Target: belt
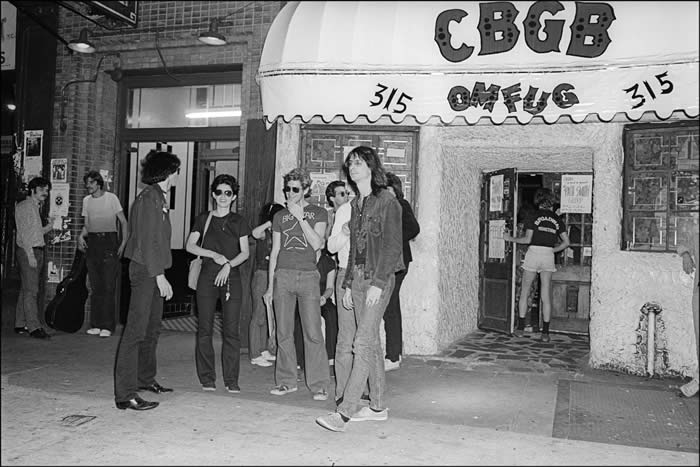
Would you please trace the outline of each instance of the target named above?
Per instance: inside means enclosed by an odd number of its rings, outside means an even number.
[[[116,235],[116,232],[90,232],[89,231],[88,236],[93,236],[104,237],[112,235]]]

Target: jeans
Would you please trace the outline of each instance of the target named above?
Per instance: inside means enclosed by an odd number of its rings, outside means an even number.
[[[384,315],[384,324],[386,339],[386,358],[394,362],[398,361],[402,353],[402,320],[400,300],[400,289],[408,271],[408,262],[404,270],[395,273],[395,285]]]
[[[324,340],[321,327],[319,280],[320,276],[318,270],[306,271],[279,269],[274,274],[273,300],[275,304],[278,348],[275,375],[276,384],[297,387],[296,370],[297,361],[294,342],[294,325],[295,307],[298,301],[304,341],[305,371],[307,385],[312,392],[327,390],[330,382],[330,374]]]
[[[355,316],[353,310],[347,310],[342,303],[345,290],[342,286],[345,276],[346,268],[338,268],[336,278],[336,298],[337,312],[338,330],[334,364],[336,380],[336,390],[335,399],[337,400],[342,396],[352,368],[352,345],[356,330]]]
[[[251,286],[252,292],[253,307],[249,327],[249,355],[250,359],[257,357],[265,350],[268,350],[272,355],[276,355],[276,342],[275,333],[270,336],[268,332],[268,327],[266,307],[262,299],[263,295],[267,289],[268,281],[268,270],[256,270],[254,273]],[[275,323],[269,323],[271,326]]]
[[[321,308],[321,314],[325,322],[325,338],[327,355],[329,359],[334,359],[338,333],[338,318],[336,306],[329,298]]]
[[[131,284],[131,295],[127,319],[117,352],[115,372],[115,401],[122,403],[136,397],[139,387],[154,384],[157,369],[156,352],[161,325],[163,310],[163,299],[157,286],[155,277],[151,277],[144,265],[131,261],[129,267],[129,276]]]
[[[89,233],[87,242],[86,261],[88,271],[91,293],[90,323],[92,328],[106,329],[114,333],[116,320],[115,313],[115,297],[117,276],[120,270],[120,261],[118,253],[118,237],[116,232],[106,232],[104,233]]]
[[[30,267],[27,253],[23,248],[17,247],[16,254],[21,281],[15,316],[15,327],[25,327],[31,332],[42,327],[39,317],[38,304],[39,282],[40,273],[43,269],[44,259],[44,252],[43,248],[33,248],[33,252],[37,262],[37,267]]]
[[[379,332],[380,323],[394,287],[394,275],[390,276],[387,286],[382,290],[379,300],[370,308],[365,305],[366,296],[372,280],[364,278],[362,267],[355,267],[352,284],[352,294],[355,320],[357,327],[352,346],[353,355],[349,377],[345,386],[342,390],[343,400],[337,411],[348,418],[352,417],[360,408],[360,398],[369,378],[370,400],[370,407],[377,410],[383,410],[383,397],[385,386],[385,378],[384,363]],[[336,361],[340,360],[340,355],[336,352]],[[346,353],[342,359],[348,359]],[[345,360],[343,364],[348,365]]]
[[[214,285],[214,280],[218,272],[218,268],[202,268],[196,290],[198,317],[197,339],[195,357],[198,377],[201,385],[214,385],[216,380],[215,359],[215,354],[213,346],[213,333],[214,321],[217,299],[221,299],[223,324],[222,333],[222,350],[221,354],[224,385],[238,385],[238,380],[240,368],[240,335],[239,331],[242,294],[241,278],[237,270],[230,274],[228,284],[218,287]],[[227,290],[230,295],[226,301]]]

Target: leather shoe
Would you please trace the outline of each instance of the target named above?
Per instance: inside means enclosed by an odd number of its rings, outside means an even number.
[[[15,333],[21,335],[28,335],[29,333],[29,332],[26,326],[22,326],[24,327],[15,327],[14,330]]]
[[[38,328],[28,334],[32,337],[42,339],[46,339],[50,338],[50,335],[46,333],[44,329],[42,328]]]
[[[157,394],[169,392],[173,392],[173,388],[168,388],[161,386],[159,383],[155,382],[151,384],[151,385],[139,387],[140,390],[146,390]]]
[[[159,402],[146,401],[141,399],[138,395],[136,397],[127,401],[121,402],[116,402],[116,407],[121,410],[131,409],[136,410],[147,410],[152,409],[158,406]]]

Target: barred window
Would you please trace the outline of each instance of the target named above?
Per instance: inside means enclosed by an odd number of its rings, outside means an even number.
[[[682,239],[697,227],[700,208],[699,181],[699,153],[698,149],[699,129],[698,121],[658,125],[630,125],[624,128],[624,153],[625,157],[624,174],[623,250],[642,251],[673,252]]]

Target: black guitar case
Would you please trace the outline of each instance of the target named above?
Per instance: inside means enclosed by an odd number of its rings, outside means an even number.
[[[77,248],[70,272],[58,285],[55,296],[48,305],[45,312],[45,320],[47,325],[56,330],[71,333],[78,331],[83,325],[85,313],[85,304],[89,293],[86,285],[87,269],[85,253]]]

